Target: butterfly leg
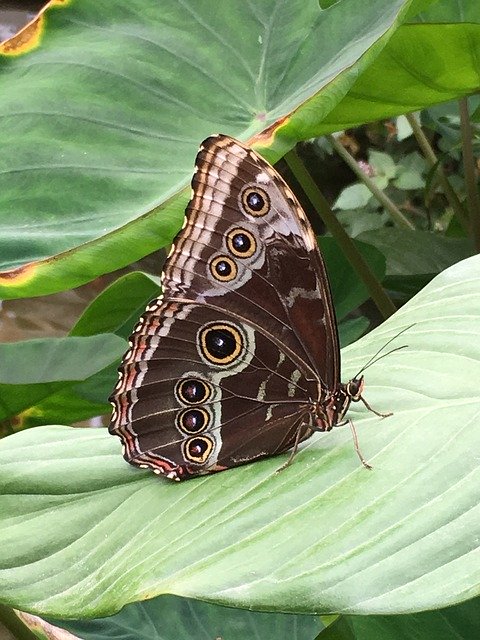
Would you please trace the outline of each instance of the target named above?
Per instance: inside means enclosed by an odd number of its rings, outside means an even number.
[[[298,450],[299,445],[301,437],[302,429],[303,424],[300,424],[297,431],[293,448],[287,461],[276,470],[276,473],[278,473],[289,466],[292,462]]]
[[[364,396],[360,396],[358,399],[362,402],[367,409],[372,412],[376,415],[383,418],[393,415],[393,413],[391,412],[383,413],[379,412],[372,408],[369,404],[363,397]]]
[[[372,469],[372,467],[364,458],[361,452],[359,445],[358,438],[354,424],[352,420],[348,420],[348,421],[352,434],[354,445],[355,450],[363,466],[367,469]]]

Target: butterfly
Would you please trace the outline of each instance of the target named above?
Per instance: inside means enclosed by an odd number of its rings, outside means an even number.
[[[192,184],[192,195],[181,232],[175,237],[161,276],[163,295],[150,303],[134,329],[119,371],[119,380],[110,398],[113,408],[109,431],[122,440],[124,458],[133,465],[149,469],[176,481],[223,470],[292,449],[291,460],[300,443],[317,431],[329,431],[342,422],[351,402],[361,401],[370,409],[363,397],[364,380],[361,374],[344,384],[340,380],[340,353],[336,319],[326,269],[311,226],[292,191],[277,172],[253,150],[231,137],[219,135],[206,138],[198,152]]]

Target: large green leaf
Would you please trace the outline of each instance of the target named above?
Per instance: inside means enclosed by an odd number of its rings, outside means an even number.
[[[352,410],[363,452],[375,469],[367,472],[356,459],[348,427],[312,438],[304,445],[291,466],[276,474],[284,456],[182,483],[172,483],[128,466],[121,457],[119,441],[102,430],[41,427],[10,436],[0,442],[0,490],[1,600],[22,609],[62,617],[99,616],[114,612],[128,602],[169,593],[232,605],[266,610],[316,613],[336,611],[364,614],[405,612],[445,606],[479,594],[480,507],[478,502],[480,430],[476,428],[480,411],[480,341],[480,258],[475,256],[448,269],[378,329],[344,351],[344,380],[358,371],[377,350],[393,337],[392,346],[409,345],[372,365],[366,372],[366,398],[378,410],[392,410],[395,415],[383,421],[357,405]]]
[[[157,4],[142,0],[123,0],[113,3],[102,0],[73,0],[64,8],[53,8],[47,14],[46,29],[38,49],[14,58],[0,57],[1,127],[0,194],[0,268],[11,269],[0,278],[2,298],[39,294],[72,287],[128,263],[167,243],[178,229],[187,197],[184,188],[190,180],[196,148],[203,137],[219,131],[247,139],[279,121],[286,131],[274,154],[276,158],[299,137],[299,125],[308,137],[308,122],[321,120],[384,46],[410,5],[410,0],[365,0],[359,13],[356,0],[343,0],[322,12],[316,0],[283,2],[259,0],[247,3],[226,0],[213,6],[209,0],[167,0]],[[273,140],[266,135],[261,142],[268,150]]]

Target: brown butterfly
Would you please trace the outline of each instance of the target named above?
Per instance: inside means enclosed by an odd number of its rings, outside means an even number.
[[[123,358],[118,382],[111,397],[113,412],[109,431],[122,439],[125,460],[132,464],[179,480],[202,474],[217,472],[293,448],[291,459],[299,444],[317,431],[328,431],[341,422],[351,402],[361,401],[364,382],[360,374],[345,384],[340,382],[340,353],[336,321],[327,274],[311,227],[296,198],[281,177],[264,159],[235,139],[220,135],[207,138],[201,145],[192,182],[192,194],[183,228],[175,238],[162,275],[163,295],[149,305],[130,338],[130,348]]]

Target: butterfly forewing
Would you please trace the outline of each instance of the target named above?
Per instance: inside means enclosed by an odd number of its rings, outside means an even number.
[[[163,284],[166,297],[185,297],[215,304],[241,314],[245,318],[260,326],[276,337],[283,348],[291,348],[328,388],[339,382],[339,354],[336,324],[326,272],[312,230],[298,201],[278,173],[260,156],[237,141],[225,136],[215,136],[205,140],[197,157],[195,174],[192,182],[193,196],[187,208],[185,227],[174,241],[172,257],[165,266]],[[240,255],[232,255],[232,243],[238,228],[250,239],[250,251]],[[212,276],[212,270],[219,266],[218,261],[212,265],[212,259],[225,257],[231,271],[220,280]],[[249,207],[248,196],[253,193],[261,194],[269,203],[265,210]]]

